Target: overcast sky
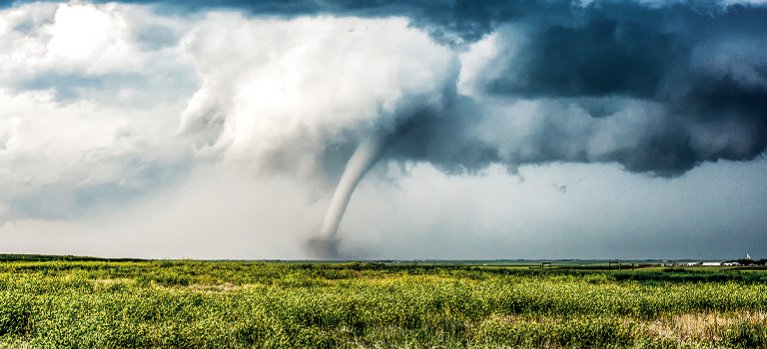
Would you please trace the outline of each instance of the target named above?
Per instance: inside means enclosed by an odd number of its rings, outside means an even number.
[[[260,2],[198,1],[54,2],[0,1],[0,252],[167,258],[296,259],[323,257],[312,246],[318,235],[331,241],[333,257],[376,259],[506,259],[527,258],[722,259],[767,256],[767,12],[765,1],[598,0],[588,1],[291,1]],[[344,191],[352,195],[344,215]],[[332,222],[343,215],[337,230]]]

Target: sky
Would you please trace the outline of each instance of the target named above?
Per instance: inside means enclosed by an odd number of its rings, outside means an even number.
[[[132,1],[116,2],[92,1],[0,1],[0,253],[72,254],[111,257],[231,259],[615,259],[704,259],[767,258],[767,2],[760,0],[421,1]]]

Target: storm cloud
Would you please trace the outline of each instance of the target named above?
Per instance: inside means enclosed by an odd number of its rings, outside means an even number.
[[[676,178],[705,163],[755,160],[767,147],[767,7],[758,1],[410,1],[220,1],[24,2],[2,3],[0,13],[0,99],[10,106],[0,114],[0,178],[7,197],[0,202],[0,218],[62,219],[77,216],[102,203],[129,201],[178,182],[197,166],[222,165],[259,177],[286,176],[314,188],[324,196],[342,177],[349,180],[323,226],[337,228],[354,189],[368,170],[432,166],[444,174],[473,176],[499,167],[517,175],[523,166],[570,163],[609,164],[646,177]],[[347,164],[364,144],[374,144],[375,148],[358,167]],[[333,240],[336,231],[322,233]],[[358,174],[343,174],[356,167]]]
[[[435,106],[429,99],[414,102],[379,127],[394,129],[383,159],[427,161],[450,171],[473,171],[497,162],[514,168],[524,164],[554,162],[617,162],[629,170],[664,176],[676,176],[705,161],[753,159],[767,147],[767,32],[762,28],[767,16],[767,9],[759,4],[708,2],[549,2],[543,1],[503,2],[300,2],[260,2],[256,5],[222,2],[211,5],[192,2],[182,6],[192,10],[211,7],[241,9],[254,18],[295,18],[308,15],[359,16],[371,18],[405,17],[409,25],[424,31],[438,44],[449,48],[463,63],[443,78],[441,104]],[[329,40],[342,41],[346,37],[340,33]],[[340,125],[339,129],[358,126]],[[378,67],[368,66],[373,73]]]

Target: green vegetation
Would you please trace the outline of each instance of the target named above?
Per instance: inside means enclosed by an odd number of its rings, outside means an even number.
[[[767,348],[767,272],[761,270],[681,269],[597,270],[532,270],[514,266],[416,265],[370,263],[306,263],[68,260],[19,260],[0,263],[0,348],[244,348],[359,347],[458,348],[462,347],[585,348],[591,347],[628,348]]]

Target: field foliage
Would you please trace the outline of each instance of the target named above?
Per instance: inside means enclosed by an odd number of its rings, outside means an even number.
[[[633,271],[528,270],[501,266],[402,265],[373,263],[282,263],[250,262],[53,260],[49,261],[12,261],[0,263],[0,347],[15,348],[298,348],[305,347],[426,348],[499,347],[546,348],[633,347],[646,348],[767,348],[767,272],[751,270],[710,270],[644,269]]]

